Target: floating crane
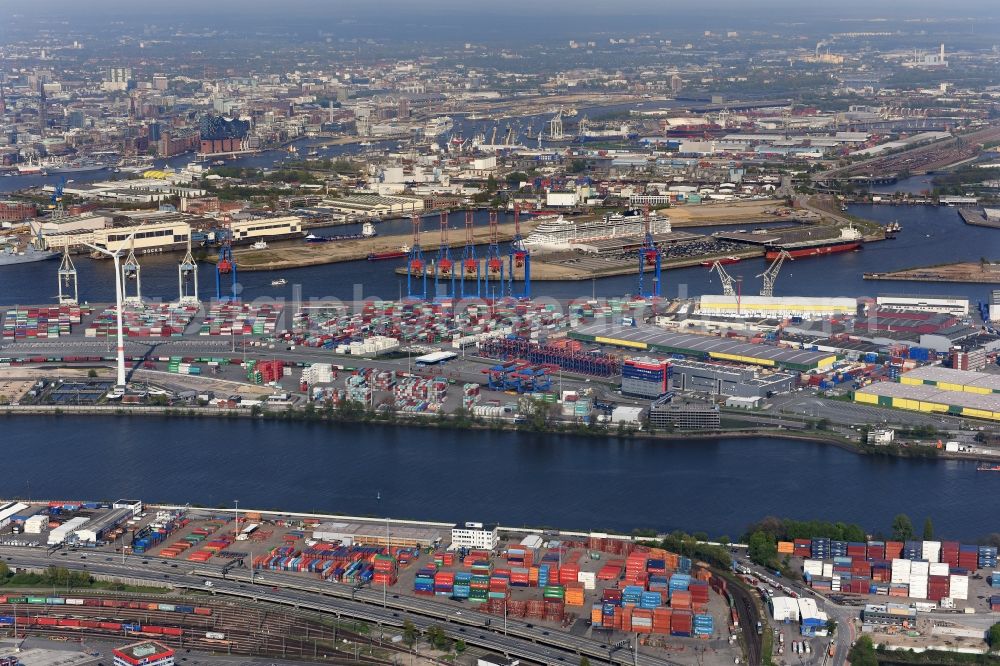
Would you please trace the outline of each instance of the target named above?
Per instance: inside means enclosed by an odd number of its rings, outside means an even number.
[[[60,304],[70,304],[74,305],[78,303],[78,277],[76,267],[69,254],[69,246],[65,245],[61,262],[58,271],[58,281],[59,293],[58,300]],[[71,287],[72,293],[69,292]]]
[[[473,222],[474,212],[470,209],[465,212],[465,245],[463,250],[461,284],[461,297],[473,296],[473,291],[470,287],[467,294],[467,284],[475,275],[475,286],[474,295],[480,298],[480,265],[476,255],[474,240]]]
[[[121,272],[122,288],[124,296],[124,303],[132,305],[138,305],[142,303],[141,292],[141,267],[134,253],[134,234],[129,244],[129,252],[124,262],[121,267]],[[135,293],[132,297],[128,295],[128,286],[129,282],[134,282],[135,286]]]
[[[643,244],[639,251],[638,295],[642,298],[659,297],[661,293],[661,263],[662,255],[654,240],[651,230],[650,217],[650,208],[647,203],[644,212],[644,224],[645,232]],[[647,289],[645,282],[645,275],[648,269],[652,269],[653,275],[652,289]]]
[[[763,277],[763,284],[760,293],[761,297],[772,297],[775,283],[782,265],[785,259],[793,260],[790,254],[786,250],[782,250],[779,254],[764,272],[755,277]]]
[[[722,266],[721,261],[715,260],[710,269],[718,272],[722,286],[723,295],[728,296],[735,296],[734,285],[735,279],[728,274]]]
[[[440,215],[440,242],[435,264],[434,283],[434,296],[450,298],[455,294],[455,280],[454,263],[451,256],[448,238],[448,211],[442,211]],[[449,288],[448,281],[451,283]]]
[[[187,244],[187,252],[178,264],[178,304],[191,304],[195,305],[199,304],[198,285],[198,268],[197,263],[192,253],[191,237],[189,233]]]
[[[419,241],[420,223],[421,219],[419,215],[415,214],[411,217],[413,228],[413,240],[409,252],[407,264],[407,293],[409,299],[427,300],[427,284],[425,263]],[[414,278],[419,278],[421,287],[419,291],[415,291]]]
[[[531,276],[530,263],[531,257],[525,246],[520,230],[519,211],[519,206],[515,204],[514,209],[514,218],[515,232],[510,244],[508,263],[509,272],[507,286],[507,295],[517,298],[530,298],[530,280]],[[515,269],[523,270],[523,287],[520,291],[515,293],[514,287]]]
[[[216,276],[217,298],[220,302],[237,302],[238,298],[237,289],[237,268],[233,257],[231,243],[230,231],[227,229],[222,232],[222,239],[218,255],[218,259],[216,267]],[[226,275],[230,276],[231,287],[229,295],[223,295],[222,287],[223,277]]]

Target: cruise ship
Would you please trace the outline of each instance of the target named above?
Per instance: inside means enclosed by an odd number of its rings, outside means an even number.
[[[628,237],[635,238],[645,234],[644,213],[638,210],[632,210],[622,213],[609,214],[600,219],[574,220],[565,218],[561,215],[538,217],[539,224],[535,229],[523,242],[529,248],[566,249],[576,243],[589,241]],[[671,233],[671,224],[669,218],[655,214],[650,214],[650,231],[654,234]]]
[[[449,131],[453,128],[453,122],[452,118],[446,116],[433,118],[424,126],[424,134],[428,137],[435,137],[443,134]]]

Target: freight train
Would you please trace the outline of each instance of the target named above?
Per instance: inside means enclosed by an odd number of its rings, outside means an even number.
[[[150,611],[172,612],[182,614],[209,616],[213,614],[211,608],[151,602],[93,598],[72,598],[56,596],[8,596],[0,595],[0,604],[17,604],[31,606],[77,606],[111,608]]]

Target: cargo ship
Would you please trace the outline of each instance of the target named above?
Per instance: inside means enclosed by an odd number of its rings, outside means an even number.
[[[728,256],[722,258],[702,261],[700,265],[707,267],[711,267],[717,262],[722,265],[728,265],[737,263],[741,261],[741,257],[732,256]]]
[[[406,257],[411,249],[407,246],[403,246],[398,250],[393,250],[368,253],[367,261],[375,261],[395,259]]]
[[[29,242],[20,249],[13,245],[0,245],[0,266],[30,263],[52,259],[60,255],[58,252],[50,250],[41,250],[36,248],[33,244]]]
[[[1000,464],[980,463],[977,467],[977,471],[1000,472]]]
[[[765,259],[770,260],[776,259],[784,250],[794,259],[806,257],[820,256],[830,254],[860,250],[863,244],[863,235],[851,225],[840,230],[840,236],[836,238],[806,241],[791,243],[777,243],[766,246]]]

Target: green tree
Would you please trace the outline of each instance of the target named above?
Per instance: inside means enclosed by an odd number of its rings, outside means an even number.
[[[899,541],[906,541],[913,540],[915,534],[911,519],[905,514],[899,514],[893,519],[892,527],[893,539]]]
[[[988,632],[987,639],[991,651],[995,652],[1000,651],[1000,623],[996,623],[991,626]]]
[[[497,181],[494,175],[490,174],[487,180],[487,191],[491,193],[496,192],[497,188]]]
[[[403,634],[404,640],[411,648],[416,642],[418,635],[416,627],[410,620],[405,620],[403,627]]]
[[[0,562],[0,583],[6,580],[10,575],[10,571],[8,566],[6,563]]]
[[[464,652],[467,648],[466,643],[460,639],[455,642],[454,647],[456,653],[460,654]]]
[[[777,556],[777,546],[774,538],[762,531],[756,531],[751,536],[748,542],[748,551],[750,559],[756,563],[765,566],[773,566],[775,560]]]
[[[848,659],[853,666],[879,666],[879,664],[871,638],[867,635],[863,635],[856,640],[848,655]]]
[[[95,378],[99,375],[98,374],[96,369],[90,368],[87,373],[88,378]]]
[[[581,656],[579,663],[579,666],[590,666],[590,664],[589,659],[585,656]]]
[[[922,539],[924,540],[933,540],[934,536],[934,530],[932,520],[930,517],[926,517],[924,525]]]

